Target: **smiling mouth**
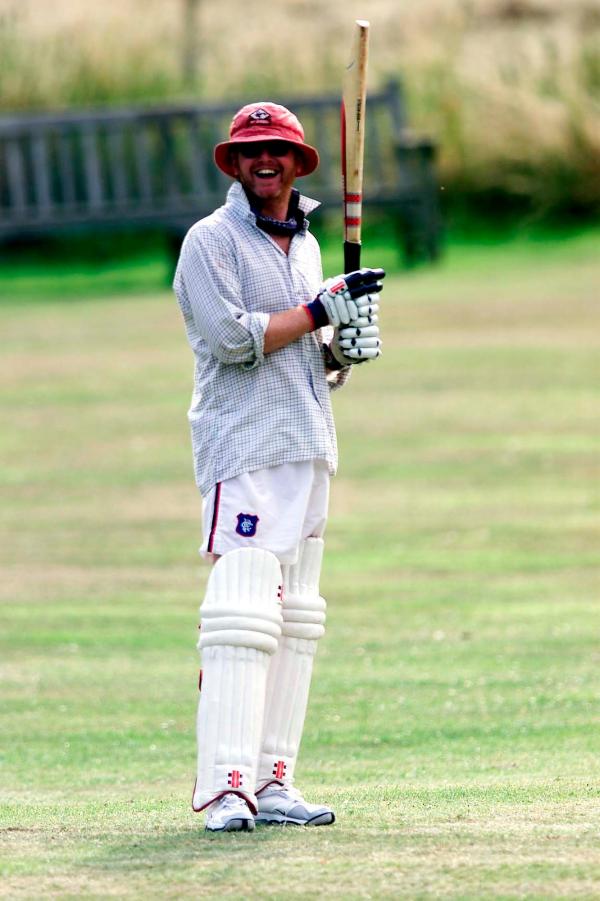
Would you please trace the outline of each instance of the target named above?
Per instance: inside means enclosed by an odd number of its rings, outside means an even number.
[[[275,177],[278,173],[276,169],[268,167],[263,167],[255,171],[255,176],[260,179],[267,179]]]

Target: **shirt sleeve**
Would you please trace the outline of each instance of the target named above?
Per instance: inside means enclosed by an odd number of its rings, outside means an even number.
[[[210,230],[197,228],[189,233],[183,245],[174,283],[174,288],[181,302],[188,306],[199,334],[207,343],[213,355],[221,362],[227,364],[241,364],[246,368],[254,368],[264,360],[264,338],[270,315],[262,312],[249,312],[245,309],[238,275],[235,253],[225,236]]]

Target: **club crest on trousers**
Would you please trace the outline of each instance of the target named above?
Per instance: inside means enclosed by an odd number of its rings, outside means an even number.
[[[245,513],[239,513],[237,516],[237,521],[236,532],[243,537],[254,537],[256,534],[257,527],[259,520],[259,516]]]

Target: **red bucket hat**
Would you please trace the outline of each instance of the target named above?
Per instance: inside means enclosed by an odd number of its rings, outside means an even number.
[[[282,140],[294,145],[298,151],[303,167],[300,175],[308,175],[316,169],[319,163],[319,156],[316,149],[304,143],[304,131],[297,117],[283,106],[269,102],[257,102],[246,105],[236,113],[231,123],[229,141],[218,143],[214,151],[215,164],[227,175],[235,177],[230,158],[230,149],[234,144],[275,140]]]

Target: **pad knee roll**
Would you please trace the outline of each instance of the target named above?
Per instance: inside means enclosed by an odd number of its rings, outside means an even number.
[[[319,583],[324,545],[323,539],[311,538],[301,542],[298,563],[283,568],[284,572],[283,621],[282,634],[286,637],[319,640],[323,635],[325,630],[324,625],[326,617],[326,603],[324,598],[319,595]]]
[[[201,631],[198,645],[200,649],[218,645],[225,645],[252,648],[272,654],[276,651],[282,623],[281,606],[281,569],[275,556],[269,552],[257,549],[244,548],[228,552],[216,562],[210,576],[204,601],[201,608]]]

